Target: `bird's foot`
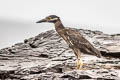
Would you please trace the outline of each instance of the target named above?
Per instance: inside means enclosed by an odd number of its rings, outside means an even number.
[[[78,59],[77,62],[77,68],[75,69],[79,70],[82,70],[83,64],[82,60],[80,59]]]
[[[77,65],[76,70],[86,70],[84,67],[84,66],[89,64],[85,63],[82,63],[84,62],[80,59],[77,60]]]

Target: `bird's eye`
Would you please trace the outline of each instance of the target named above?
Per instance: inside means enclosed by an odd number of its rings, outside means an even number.
[[[52,17],[48,17],[49,21],[51,18]]]

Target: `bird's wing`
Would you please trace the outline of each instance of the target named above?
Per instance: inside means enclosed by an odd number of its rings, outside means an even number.
[[[71,42],[74,47],[79,48],[81,52],[95,55],[98,57],[102,56],[101,55],[101,53],[95,48],[94,48],[92,44],[80,34],[81,33],[75,30],[66,29],[66,34],[67,34],[69,38],[68,38],[70,42]]]

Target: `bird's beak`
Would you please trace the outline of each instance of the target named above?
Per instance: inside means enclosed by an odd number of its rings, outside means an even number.
[[[36,22],[37,23],[47,22],[47,20],[45,19],[43,19]]]

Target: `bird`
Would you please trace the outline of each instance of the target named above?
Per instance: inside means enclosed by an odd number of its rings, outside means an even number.
[[[82,56],[81,58],[81,53],[85,53],[93,55],[98,57],[101,58],[101,54],[99,50],[98,50],[85,38],[80,34],[80,32],[70,29],[69,29],[63,25],[61,20],[59,19],[61,18],[55,15],[50,15],[46,17],[45,18],[38,21],[35,23],[42,23],[44,22],[53,23],[55,27],[56,32],[63,38],[68,45],[68,47],[72,49],[75,55],[77,63],[77,67],[75,68],[80,69],[82,69],[83,65]]]

